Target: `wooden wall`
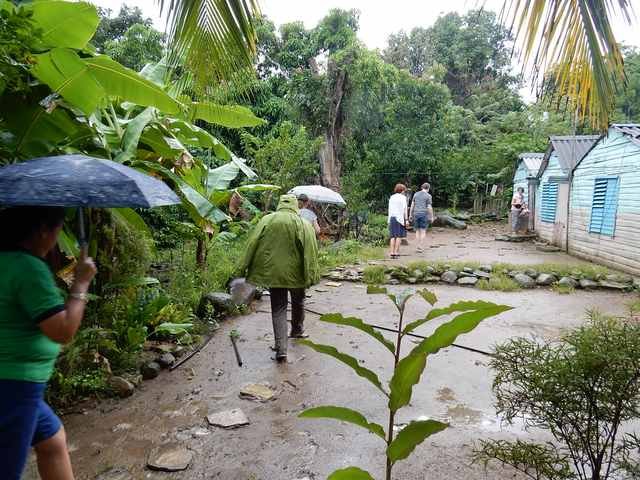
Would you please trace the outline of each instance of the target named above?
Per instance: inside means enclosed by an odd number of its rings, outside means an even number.
[[[563,209],[559,207],[562,202],[568,203],[568,196],[565,189],[559,189],[558,196],[558,206],[556,209],[556,223],[542,222],[541,215],[542,188],[544,183],[548,182],[550,177],[558,177],[566,175],[559,163],[557,154],[553,152],[550,157],[547,167],[541,175],[536,197],[535,221],[534,226],[536,232],[540,238],[551,243],[558,238],[558,227],[556,224],[559,220],[558,215]]]
[[[640,147],[631,142],[628,137],[611,129],[608,136],[603,138],[580,163],[574,173],[570,197],[569,252],[577,256],[635,274],[640,274]],[[613,237],[589,232],[592,199],[595,179],[604,176],[619,176],[618,197],[615,232]]]

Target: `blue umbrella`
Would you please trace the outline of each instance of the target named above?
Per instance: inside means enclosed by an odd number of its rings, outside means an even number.
[[[179,197],[163,182],[129,167],[112,161],[81,155],[62,155],[34,159],[0,168],[0,206],[46,206],[79,207],[80,243],[85,243],[82,207],[122,207],[149,208],[181,203]]]

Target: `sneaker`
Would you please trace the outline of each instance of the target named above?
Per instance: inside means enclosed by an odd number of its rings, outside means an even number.
[[[289,338],[302,339],[308,338],[309,336],[308,334],[303,331],[301,332],[292,332],[289,334]]]

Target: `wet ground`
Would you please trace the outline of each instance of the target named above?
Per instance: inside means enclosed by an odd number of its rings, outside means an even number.
[[[357,427],[328,420],[298,420],[297,414],[308,407],[326,404],[357,408],[371,420],[386,425],[385,398],[368,383],[334,360],[293,341],[290,347],[291,364],[280,365],[270,360],[273,338],[267,297],[254,305],[254,313],[226,321],[205,349],[185,365],[145,384],[128,400],[103,402],[94,410],[64,417],[78,479],[90,479],[117,466],[128,469],[134,479],[179,479],[268,480],[325,479],[333,470],[351,465],[363,467],[380,479],[383,471],[383,442]],[[399,412],[398,425],[414,419],[433,418],[448,421],[452,427],[424,442],[409,459],[397,463],[395,478],[406,480],[499,479],[520,478],[511,471],[497,466],[488,470],[470,463],[472,445],[480,438],[546,438],[542,432],[524,432],[520,425],[502,426],[493,409],[492,376],[484,356],[452,347],[431,358],[421,382],[415,389],[412,404]],[[462,299],[482,299],[514,306],[514,310],[483,322],[475,331],[459,339],[458,343],[484,350],[513,336],[557,337],[564,329],[581,324],[586,309],[596,308],[613,313],[623,313],[632,296],[601,292],[579,292],[561,296],[547,289],[513,293],[488,292],[460,287],[435,286],[440,307]],[[435,233],[429,240],[443,246],[427,250],[426,258],[527,263],[576,261],[563,255],[538,253],[528,244],[497,244],[488,236],[447,231]],[[310,290],[307,308],[321,313],[337,311],[392,328],[397,319],[387,297],[366,295],[363,285],[345,284],[337,289],[321,285]],[[359,358],[385,382],[391,374],[392,357],[368,336],[352,329],[320,323],[314,314],[307,314],[307,331],[315,342],[333,344],[340,350]],[[190,448],[195,455],[188,470],[176,473],[153,472],[145,469],[146,457],[154,446],[174,442]],[[235,430],[225,430],[207,426],[205,415],[240,407],[252,423]],[[266,383],[277,391],[277,398],[264,403],[239,398],[239,390],[247,383]],[[422,299],[411,299],[406,316],[410,320],[424,316],[428,306]],[[245,364],[238,367],[228,335],[233,328],[241,334],[240,349]],[[427,334],[440,323],[435,321],[420,328],[417,333]],[[454,241],[465,240],[467,249],[458,248]],[[406,342],[405,351],[412,347],[411,341]]]

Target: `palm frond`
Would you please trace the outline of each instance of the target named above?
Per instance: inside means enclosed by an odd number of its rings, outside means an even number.
[[[207,86],[230,80],[252,69],[256,50],[256,35],[254,25],[254,17],[260,12],[256,0],[158,0],[162,12],[167,12],[169,38],[174,62],[179,63],[193,74],[194,82],[204,90]]]
[[[506,0],[503,11],[515,31],[521,47],[525,65],[532,65],[534,83],[542,75],[553,74],[555,97],[564,99],[581,120],[588,120],[595,129],[606,129],[614,106],[616,92],[626,84],[622,55],[610,23],[610,17],[621,14],[627,22],[631,21],[632,12],[631,0]]]

